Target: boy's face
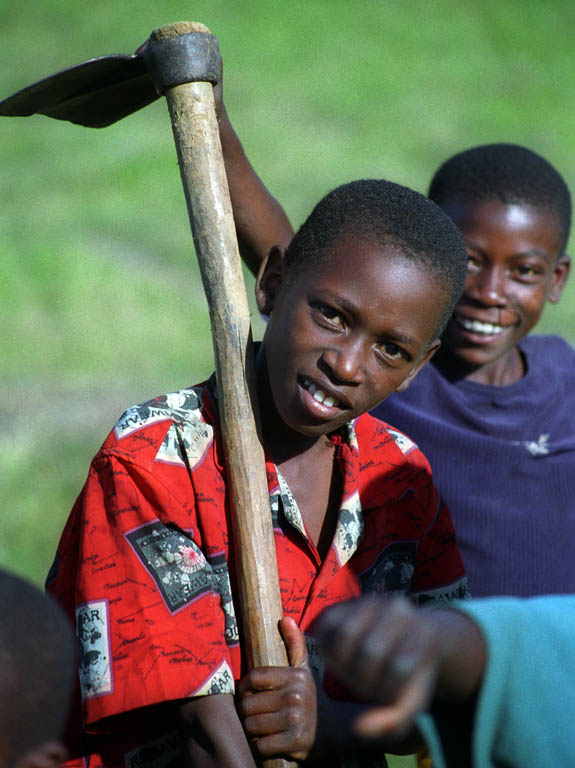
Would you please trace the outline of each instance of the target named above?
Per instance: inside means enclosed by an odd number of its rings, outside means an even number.
[[[559,253],[561,231],[558,222],[545,211],[522,204],[505,204],[494,200],[483,202],[454,202],[441,205],[462,232],[469,258],[468,274],[462,296],[443,336],[443,342],[452,353],[466,364],[478,368],[511,364],[517,344],[538,322],[547,301],[558,301],[568,275],[570,261]]]
[[[300,272],[288,280],[280,250],[274,248],[258,283],[257,292],[260,309],[271,314],[260,354],[265,355],[271,392],[276,409],[284,422],[296,432],[312,436],[331,432],[376,405],[394,391],[404,389],[440,345],[434,334],[445,306],[446,297],[437,280],[422,265],[407,259],[398,251],[344,234],[330,246],[328,259]]]

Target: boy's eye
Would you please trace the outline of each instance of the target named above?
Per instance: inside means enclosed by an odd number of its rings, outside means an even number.
[[[344,322],[342,317],[339,312],[335,309],[327,305],[321,304],[315,304],[314,307],[323,319],[329,321],[330,325],[335,325],[339,327],[344,327]]]
[[[392,342],[387,342],[379,345],[380,354],[382,354],[385,358],[390,359],[396,361],[404,360],[408,360],[410,358],[403,349],[396,344]]]
[[[520,280],[527,282],[533,282],[538,279],[541,274],[542,274],[542,270],[537,266],[530,264],[519,264],[514,267],[514,273],[518,276]]]
[[[482,265],[479,259],[471,254],[468,254],[468,273],[474,274],[480,271]]]

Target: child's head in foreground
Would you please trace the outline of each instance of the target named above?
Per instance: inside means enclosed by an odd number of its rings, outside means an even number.
[[[56,603],[31,584],[5,571],[0,571],[0,699],[0,768],[49,768],[60,765],[65,755],[60,739],[67,715],[74,670],[74,646],[73,635],[67,620]]]
[[[565,253],[571,222],[571,197],[565,181],[550,163],[537,154],[521,146],[510,144],[492,144],[472,148],[453,156],[440,167],[430,184],[429,197],[448,213],[463,235],[469,257],[469,272],[462,297],[443,338],[444,343],[461,362],[473,368],[492,365],[509,366],[518,363],[516,344],[537,324],[547,301],[558,302],[569,271],[569,261]]]
[[[317,205],[285,251],[273,248],[256,288],[260,310],[271,314],[259,358],[265,357],[272,396],[280,418],[297,432],[312,435],[330,432],[374,406],[392,392],[405,388],[439,345],[438,338],[460,294],[466,274],[467,258],[460,233],[439,207],[411,189],[383,180],[365,180],[345,184],[332,191]]]

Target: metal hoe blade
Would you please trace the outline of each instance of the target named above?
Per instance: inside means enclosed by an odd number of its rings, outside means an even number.
[[[49,76],[26,87],[0,102],[0,116],[26,116],[34,114],[42,114],[58,119],[89,127],[105,127],[142,108],[156,100],[159,96],[142,57],[136,54],[130,55],[117,54],[90,59]]]
[[[211,35],[184,34],[176,38],[162,41],[162,55],[160,59],[149,55],[149,40],[140,47],[136,54],[114,54],[91,59],[51,75],[26,87],[0,102],[0,116],[25,116],[40,114],[85,126],[99,128],[112,124],[155,101],[165,89],[167,72],[171,80],[170,85],[193,81],[217,82],[220,74],[220,59],[217,39]]]

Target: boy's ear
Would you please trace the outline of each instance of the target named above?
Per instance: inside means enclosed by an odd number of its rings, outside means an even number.
[[[16,764],[15,768],[61,768],[62,764],[68,759],[68,753],[64,746],[59,742],[46,742],[31,749],[22,756]]]
[[[272,247],[261,264],[256,279],[255,294],[258,307],[263,314],[269,315],[273,309],[278,294],[284,279],[284,267],[285,247],[277,245]]]
[[[404,392],[419,372],[429,361],[441,346],[441,342],[439,338],[436,338],[431,344],[420,360],[415,365],[401,384],[397,387],[396,392]]]
[[[559,258],[554,268],[550,289],[548,297],[549,301],[556,304],[560,299],[570,272],[571,262],[570,256],[562,255]]]

